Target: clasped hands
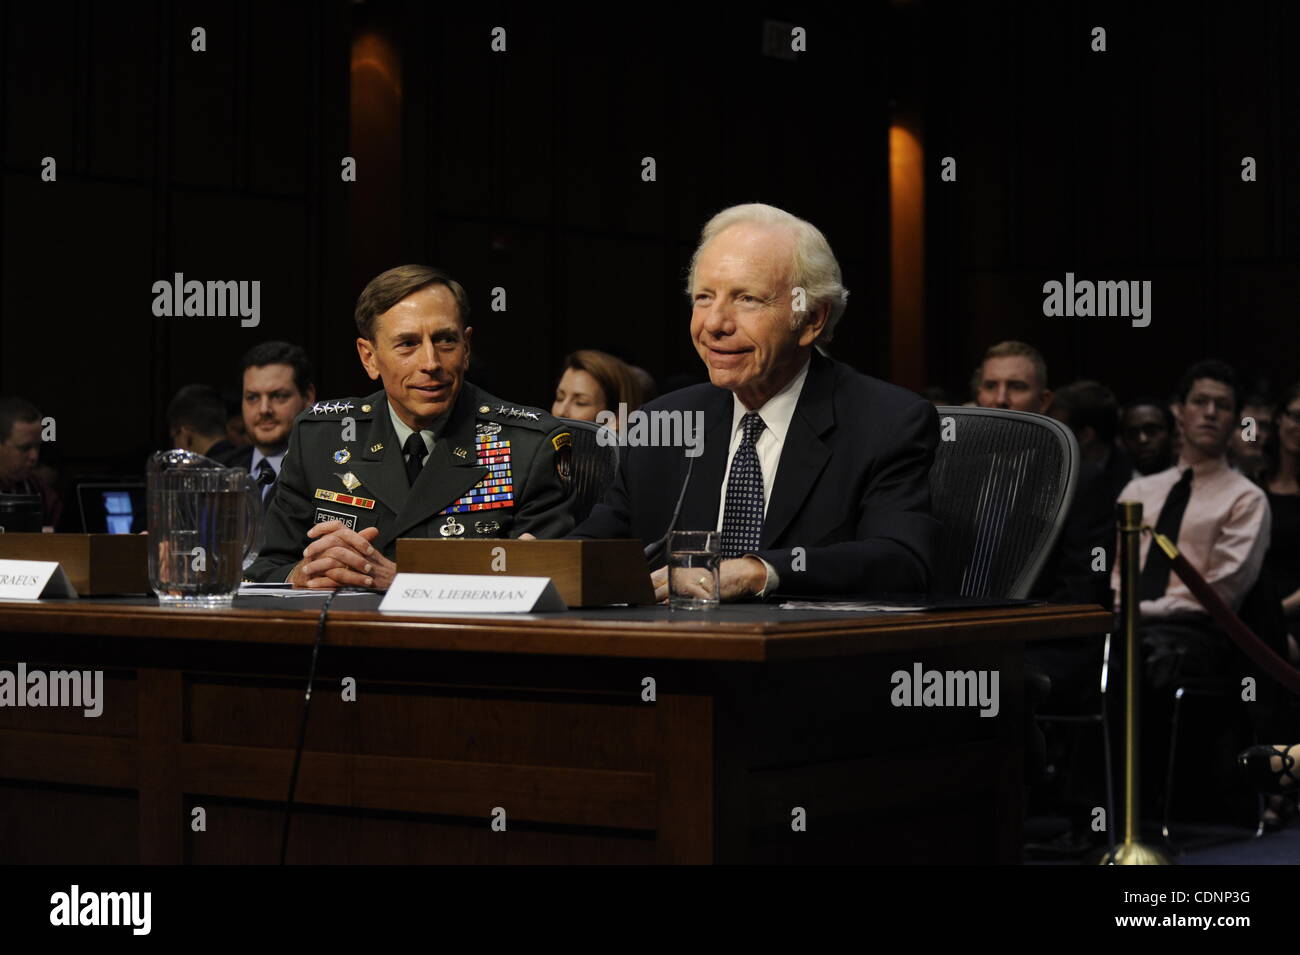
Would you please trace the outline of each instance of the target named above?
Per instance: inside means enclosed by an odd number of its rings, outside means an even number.
[[[749,556],[720,561],[719,570],[719,601],[734,600],[757,594],[763,590],[767,582],[767,568],[759,558]],[[655,590],[655,599],[660,603],[666,603],[669,597],[668,570],[666,566],[651,573],[651,582]],[[703,585],[687,584],[693,590],[698,586],[697,596],[708,596],[711,589]],[[522,533],[519,540],[537,540],[535,536],[529,533]]]
[[[354,531],[338,520],[314,524],[306,534],[312,541],[303,551],[303,559],[295,566],[287,580],[296,588],[327,589],[350,586],[387,590],[397,572],[397,566],[372,545],[379,532],[377,526]]]

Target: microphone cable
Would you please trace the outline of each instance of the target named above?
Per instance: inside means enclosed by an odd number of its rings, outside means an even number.
[[[661,550],[666,544],[676,524],[692,474],[695,457],[688,457],[688,468],[671,518],[667,530],[661,538],[646,546],[644,553],[647,563],[657,559]]]
[[[319,614],[314,644],[312,650],[306,688],[304,704],[294,755],[285,809],[279,860],[279,865],[285,866],[295,797],[296,787],[304,747],[312,696],[312,692],[319,650],[323,641],[329,609],[336,596],[345,591],[352,592],[369,592],[353,588],[334,588],[329,593]]]

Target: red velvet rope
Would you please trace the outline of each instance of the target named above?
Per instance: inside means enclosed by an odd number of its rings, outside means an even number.
[[[1300,672],[1288,662],[1281,657],[1241,621],[1234,611],[1224,602],[1217,592],[1181,554],[1177,553],[1171,560],[1173,569],[1205,608],[1247,656],[1279,684],[1293,693],[1300,695]],[[1159,546],[1153,541],[1151,547]]]

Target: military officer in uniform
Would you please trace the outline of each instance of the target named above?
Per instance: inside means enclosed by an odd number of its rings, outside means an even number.
[[[464,289],[445,273],[427,266],[404,266],[383,273],[368,284],[357,303],[358,354],[371,380],[382,379],[383,389],[367,397],[318,402],[298,416],[281,469],[277,494],[266,516],[265,547],[247,575],[255,581],[288,581],[299,587],[324,588],[352,586],[386,589],[395,574],[395,540],[400,537],[428,537],[449,540],[529,536],[560,538],[573,528],[566,487],[571,433],[547,412],[502,401],[465,381],[472,331],[466,324],[469,311]]]

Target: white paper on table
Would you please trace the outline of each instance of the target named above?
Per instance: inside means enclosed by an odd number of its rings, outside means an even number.
[[[779,604],[779,609],[788,610],[819,610],[857,612],[917,612],[926,611],[926,607],[922,605],[908,605],[860,602],[789,601]]]

